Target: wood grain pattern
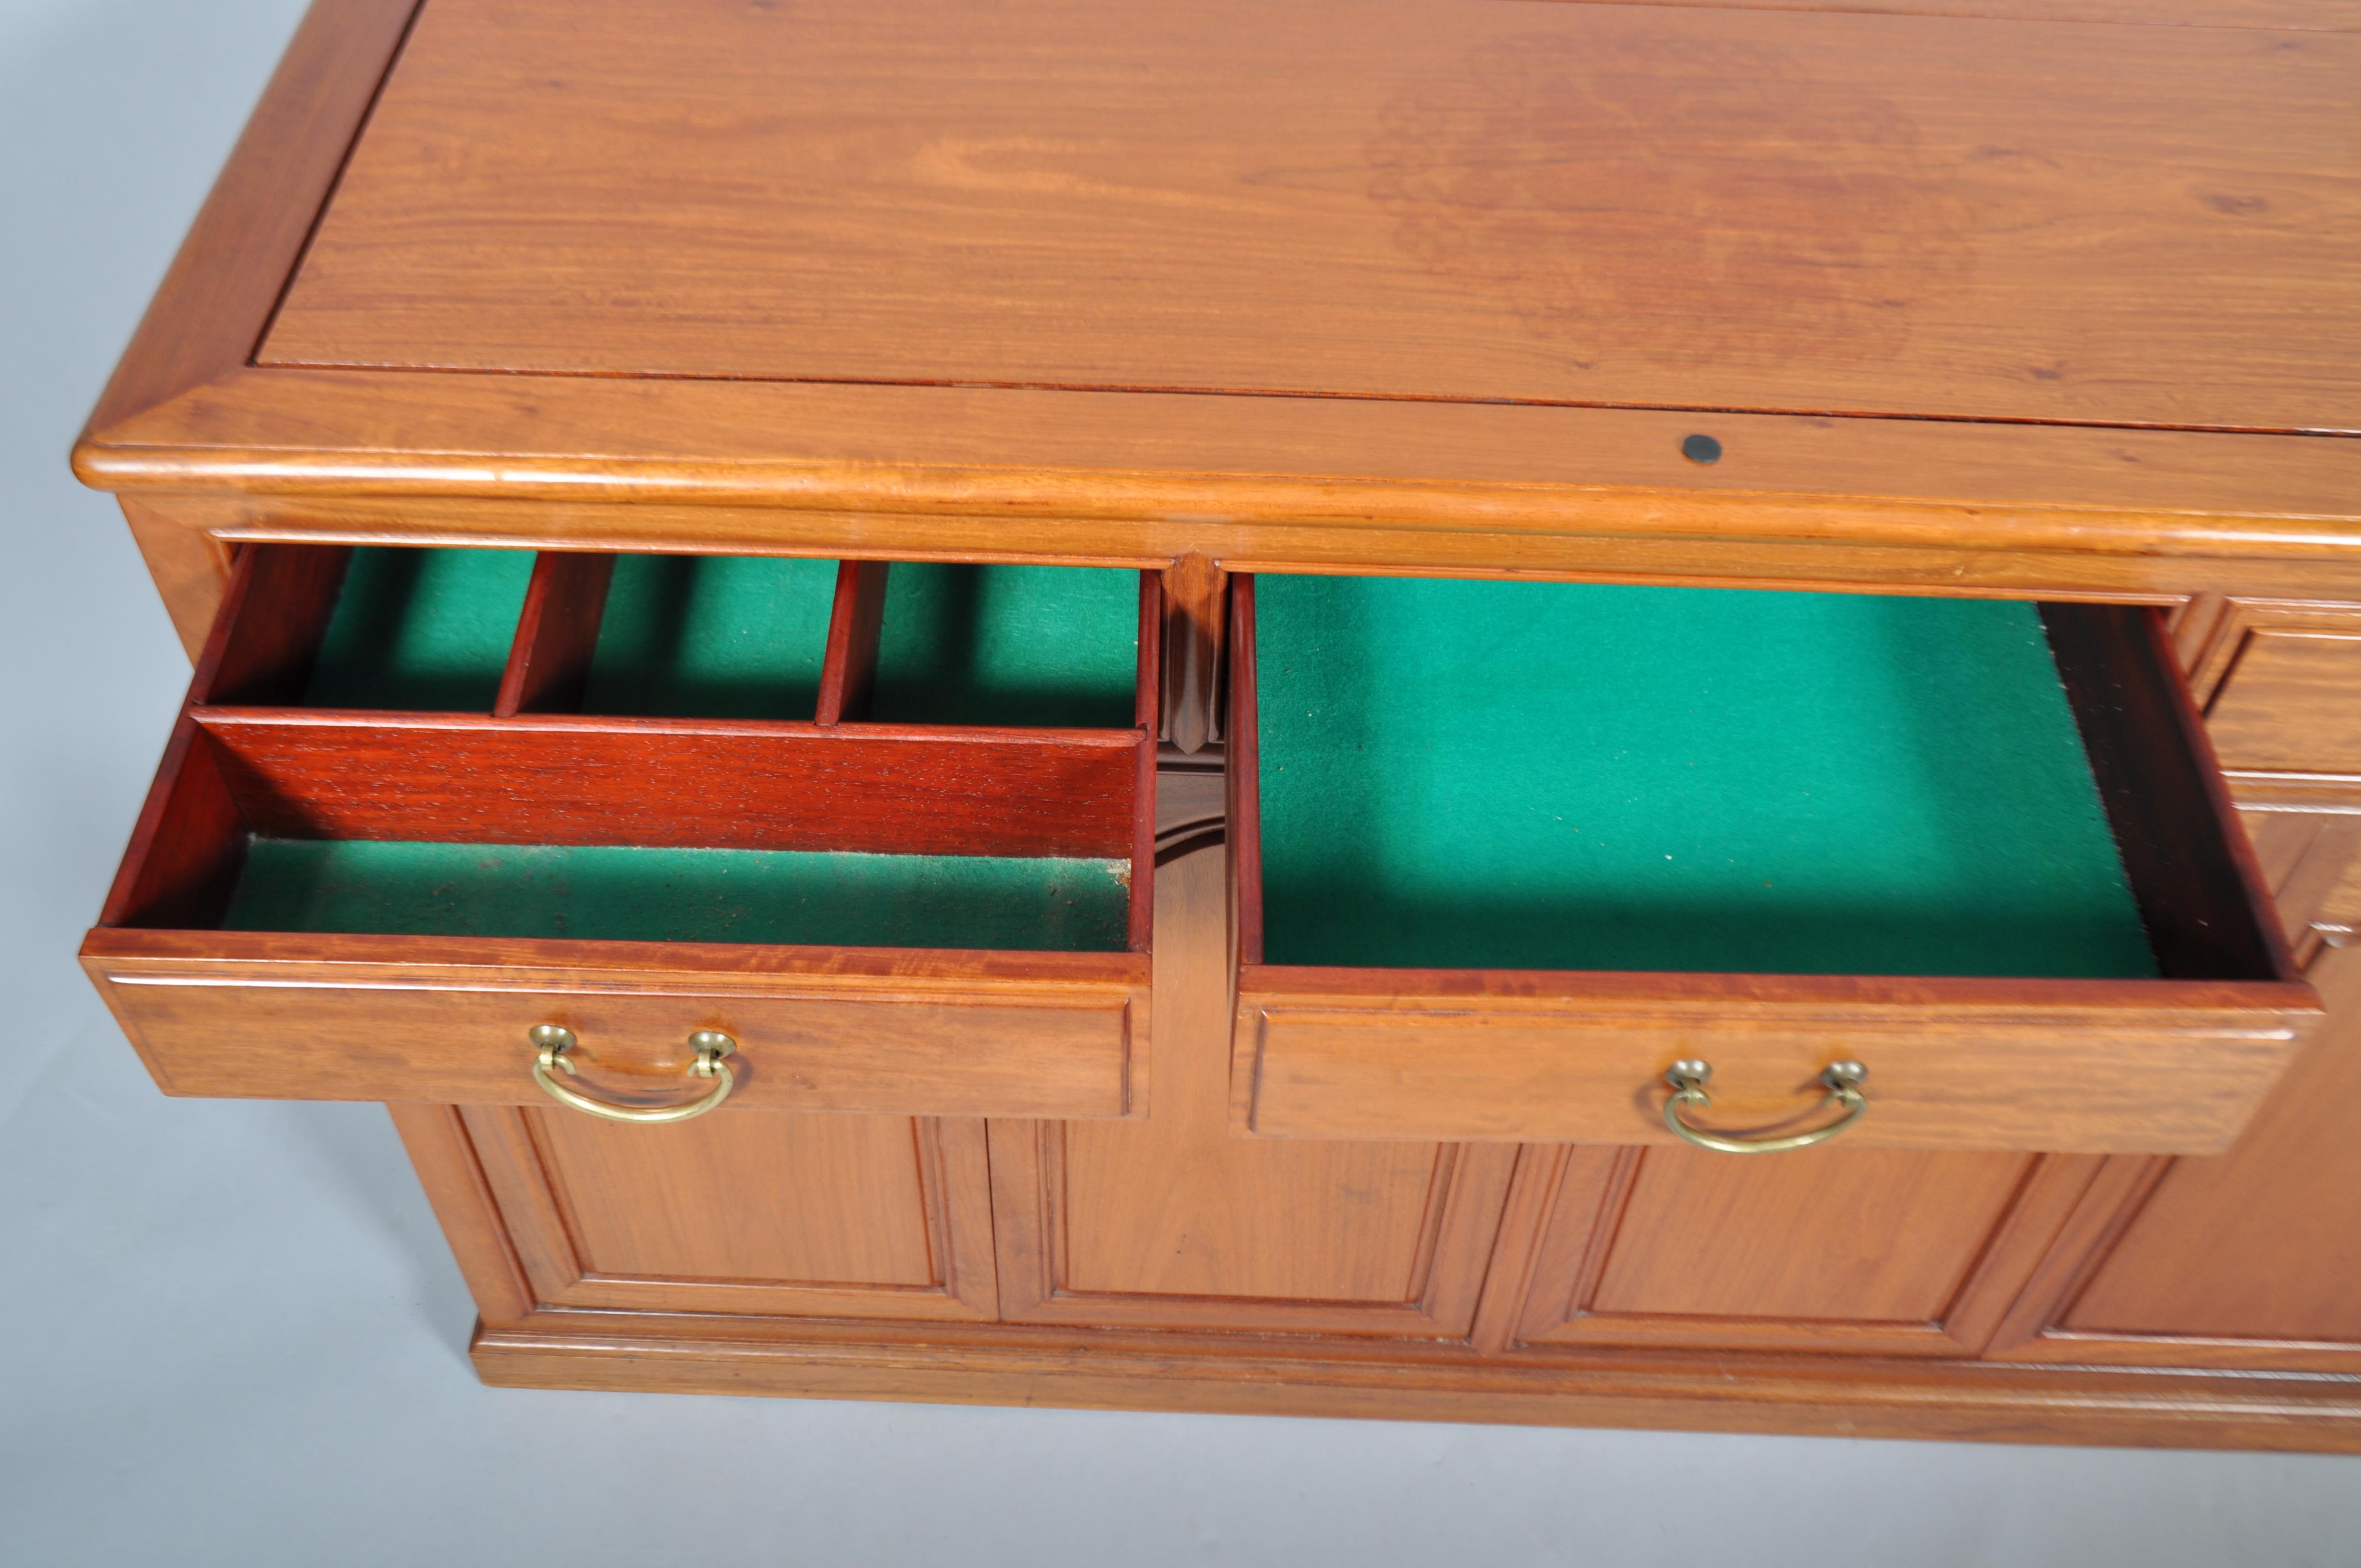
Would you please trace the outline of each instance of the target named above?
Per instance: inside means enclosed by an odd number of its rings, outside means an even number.
[[[439,0],[420,20],[258,357],[259,364],[1270,392],[1988,418],[2261,430],[2361,429],[2361,263],[2345,236],[2360,208],[2345,188],[2361,44],[2341,35],[2016,25],[1945,17],[1583,5],[1210,4],[1160,13],[1033,0],[977,15],[920,0],[796,11],[707,5],[656,31],[627,0]]]
[[[801,1328],[791,1335],[730,1335],[711,1318],[681,1337],[659,1337],[619,1317],[548,1313],[529,1330],[481,1330],[470,1351],[485,1381],[504,1386],[1199,1411],[2004,1442],[2361,1453],[2361,1388],[2349,1379],[2190,1376],[1781,1356],[1595,1354],[1584,1358],[1488,1361],[1463,1354],[1420,1354],[1397,1341],[1369,1349],[1219,1336],[1123,1336],[1104,1330],[1024,1335],[928,1326],[897,1333],[885,1325]]]
[[[1239,970],[1235,1112],[1253,1131],[1272,1135],[1673,1142],[1660,1117],[1664,1069],[1681,1057],[1704,1057],[1714,1065],[1712,1125],[1742,1132],[1799,1122],[1820,1103],[1817,1074],[1833,1059],[1866,1062],[1871,1113],[1844,1136],[1848,1146],[2081,1151],[2212,1152],[2227,1146],[2284,1070],[2319,1014],[2309,986],[2213,986],[2196,982],[1959,982],[1736,976],[1590,976],[1489,971],[1292,970],[1251,966]]]
[[[2007,547],[1977,543],[1971,525],[1994,515],[1989,509],[1764,499],[1758,502],[1633,494],[1562,494],[1553,513],[1504,525],[1461,526],[1433,516],[1413,522],[1265,521],[1234,510],[1140,518],[1066,516],[1027,521],[967,512],[897,513],[891,519],[899,558],[957,561],[1029,559],[1060,564],[1161,566],[1191,550],[1210,554],[1233,570],[1388,572],[1570,580],[2172,604],[2200,591],[2331,594],[2361,599],[2361,556],[2337,560],[2336,527],[2312,528],[2312,546],[2257,545],[2243,523],[2214,521],[2236,540],[2200,551],[2192,534],[2156,513],[2074,516],[2072,528],[2056,529],[2056,510],[2007,507]],[[441,498],[430,507],[382,499],[215,492],[174,496],[174,510],[224,540],[510,543],[518,546],[837,556],[867,546],[881,521],[874,512],[720,504],[604,504],[544,499]],[[1339,499],[1356,515],[1382,498],[1373,487]],[[1874,537],[1915,512],[1908,541]],[[1243,494],[1224,503],[1228,509],[1255,504]]]
[[[2300,769],[2347,773],[2361,772],[2361,615],[2333,630],[2271,627],[2254,629],[2239,650],[2207,715],[2214,743],[2233,765],[2262,771]]]
[[[226,587],[213,634],[198,658],[189,694],[193,702],[295,704],[300,701],[335,609],[353,552],[346,548],[264,544],[242,550]]]
[[[395,1102],[387,1108],[479,1311],[479,1323],[498,1325],[520,1321],[533,1310],[539,1299],[509,1234],[459,1109],[445,1105]]]
[[[563,1111],[470,1108],[458,1114],[538,1296],[552,1308],[727,1315],[743,1321],[812,1316],[944,1321],[990,1319],[995,1307],[982,1124],[884,1117],[763,1115],[710,1118],[669,1128],[620,1127]]]
[[[1771,10],[1796,9],[1901,16],[1935,16],[2049,21],[2335,31],[2361,31],[2361,10],[2346,0],[2007,0],[2004,3],[1967,4],[1958,0],[1559,0],[1563,3],[1641,4]]]
[[[614,555],[596,553],[542,552],[536,560],[493,708],[494,717],[512,717],[520,713],[563,712],[577,710],[587,684],[615,565]]]
[[[2068,1253],[2046,1290],[2027,1293],[2009,1350],[2016,1358],[2143,1365],[2296,1366],[2361,1372],[2361,1313],[2352,1287],[2361,1262],[2361,1168],[2345,1113],[2361,1084],[2361,951],[2329,951],[2313,969],[2334,1014],[2235,1146],[2213,1158],[2135,1163],[2090,1205],[2084,1246]]]
[[[84,942],[83,965],[167,1093],[237,1097],[533,1104],[544,1098],[530,1076],[529,1029],[544,1022],[568,1025],[580,1036],[580,1087],[634,1103],[666,1103],[690,1097],[688,1034],[716,1028],[739,1039],[733,1106],[947,1115],[1122,1116],[1129,1109],[1128,1062],[1148,1025],[1148,959],[1133,954],[975,954],[895,949],[700,947],[684,944],[99,929]]]
[[[1815,1161],[1739,1161],[1685,1147],[1613,1150],[1578,1147],[1557,1151],[1549,1218],[1518,1332],[1524,1345],[1584,1343],[1802,1350],[1854,1354],[1972,1355],[1982,1349],[2102,1163],[2094,1158],[1971,1153],[1933,1155],[1839,1148]]]
[[[247,842],[238,809],[209,743],[184,713],[170,733],[158,774],[144,803],[99,918],[102,926],[148,924],[201,928],[220,924],[245,858]]]
[[[411,22],[422,0],[314,0],[91,416],[84,437],[141,410],[154,407],[246,365],[256,349]]]
[[[1945,1315],[1965,1272],[2026,1174],[2027,1157],[2003,1154],[1967,1154],[1932,1158],[1893,1151],[1832,1149],[1825,1170],[1797,1163],[1755,1170],[1695,1149],[1649,1151],[1621,1212],[1619,1243],[1607,1260],[1590,1305],[1598,1313],[1936,1321]]]
[[[2194,698],[2209,710],[2252,632],[2260,629],[2350,634],[2361,614],[2361,604],[2333,602],[2351,596],[2318,591],[2268,597],[2246,594],[2228,587],[2199,597],[2177,617],[2183,646],[2183,661]]]
[[[1169,609],[1163,633],[1167,652],[1164,689],[1165,739],[1190,755],[1222,739],[1224,716],[1219,686],[1224,643],[1228,594],[1225,575],[1204,555],[1191,554],[1183,556],[1163,574],[1164,594]]]
[[[867,718],[875,673],[890,563],[846,561],[840,565],[818,697],[816,721],[823,727]]]
[[[2081,1297],[2112,1277],[2117,1247],[2137,1228],[2146,1283],[2158,1294],[2134,1310],[2154,1319],[2219,1307],[2225,1289],[2247,1314],[2335,1317],[2346,1270],[2339,1248],[2303,1233],[2315,1213],[2334,1228],[2352,1194],[2342,1152],[2321,1147],[2309,1097],[2341,1070],[2339,1042],[2351,1036],[2361,992],[2337,950],[2315,937],[2347,906],[2361,908],[2361,814],[2298,812],[2276,807],[2248,812],[2257,854],[2290,933],[2316,936],[2300,948],[2317,975],[2333,1015],[2239,1143],[2226,1157],[2203,1160],[2108,1159],[2054,1246],[2007,1315],[1993,1352],[2018,1361],[2361,1369],[2361,1354],[2348,1340],[2201,1332],[2194,1328],[2137,1332],[2064,1326]],[[2210,1253],[2173,1252],[2174,1242],[2224,1244],[2253,1265],[2253,1272],[2232,1282],[2216,1276]],[[2169,1181],[2173,1196],[2163,1211],[2187,1223],[2211,1217],[2213,1229],[2180,1228],[2148,1212]],[[2226,1208],[2205,1209],[2206,1197],[2246,1202],[2263,1198],[2268,1207],[2232,1218]],[[2299,1187],[2308,1202],[2286,1213],[2278,1209],[2282,1180]]]
[[[1228,1131],[1224,854],[1216,844],[1194,849],[1162,869],[1155,963],[1156,1080],[1149,1116],[1119,1128],[994,1122],[992,1135],[1004,1314],[1017,1321],[1464,1337],[1468,1332],[1499,1216],[1513,1150],[1446,1148],[1432,1143],[1287,1144],[1236,1139]]]
[[[322,0],[76,455],[83,477],[109,488],[170,489],[158,503],[219,537],[503,538],[519,543],[874,554],[882,519],[906,558],[1083,560],[1160,565],[1191,553],[1248,566],[1390,565],[1456,571],[1550,570],[1636,579],[1906,585],[1921,590],[2170,597],[2204,588],[2301,596],[2351,583],[2361,448],[2349,441],[1718,412],[1724,461],[1698,469],[1676,453],[1696,415],[1641,410],[1030,391],[1010,389],[455,376],[256,368],[243,366],[407,16],[385,0]],[[2302,244],[2336,243],[2334,209],[2314,202],[2230,214],[2180,191],[2193,222],[2265,244],[2283,225]],[[2205,19],[2265,27],[2326,25],[2237,5]],[[1985,22],[1983,30],[2045,38],[2057,29]],[[1820,21],[1763,16],[1761,27],[1816,27]],[[2074,203],[2072,175],[2039,176]],[[2178,563],[2213,561],[2212,581]],[[2204,70],[2247,70],[2225,55]]]
[[[1907,551],[1951,543],[1987,551],[2349,561],[2356,549],[2361,443],[2299,437],[1738,414],[1710,420],[1725,455],[1703,469],[1678,455],[1698,417],[1669,411],[972,389],[246,370],[234,373],[78,446],[76,472],[103,489],[243,492],[268,528],[292,528],[326,501],[404,500],[376,513],[394,538],[467,538],[449,520],[453,499],[563,502],[566,526],[544,526],[549,544],[620,536],[626,548],[763,548],[763,532],[702,510],[725,505],[839,514],[820,554],[874,555],[884,516],[898,559],[945,552],[921,532],[929,519],[992,520],[957,550],[976,557],[1134,565],[1169,561],[1192,550],[1230,563],[1240,524],[1297,525],[1297,555],[1256,552],[1268,570],[1292,559],[1380,564],[1414,558],[1392,534],[1419,528],[1477,546],[1466,570],[1510,566],[1486,535],[1771,540]],[[2007,569],[1970,554],[1954,570],[1962,589]],[[2302,598],[2313,580],[2285,573],[2282,587],[2239,589]],[[912,428],[938,438],[921,454],[910,450]]]
[[[252,831],[278,837],[957,854],[1127,857],[1134,851],[1137,754],[1150,744],[1127,731],[988,729],[555,716],[511,718],[207,708],[194,712]]]
[[[935,1283],[920,1170],[909,1119],[863,1116],[736,1116],[653,1129],[620,1126],[559,1109],[532,1109],[522,1119],[559,1195],[587,1276],[606,1278],[844,1281],[895,1287],[922,1287]]]
[[[138,499],[126,497],[120,502],[130,532],[192,663],[205,644],[229,583],[232,557],[229,545]]]

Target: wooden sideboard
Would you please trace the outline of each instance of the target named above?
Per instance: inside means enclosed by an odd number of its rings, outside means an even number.
[[[317,0],[73,455],[82,478],[117,495],[197,673],[84,964],[167,1092],[387,1102],[479,1308],[475,1363],[496,1384],[2067,1442],[2361,1450],[2361,7],[2249,0],[1905,1],[1874,10],[1484,0],[808,5],[610,0]],[[1671,894],[1566,891],[1609,861],[1538,816],[1576,788],[1631,842],[1709,850]]]

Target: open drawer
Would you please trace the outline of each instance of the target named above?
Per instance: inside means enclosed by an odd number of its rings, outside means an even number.
[[[1112,1117],[1132,1113],[1133,1053],[1147,1041],[1155,777],[1157,578],[1111,570],[267,545],[247,547],[83,964],[164,1090],[193,1095],[538,1103],[549,1085],[631,1114],[706,1104],[968,1116]]]
[[[1255,1133],[1287,1135],[1650,1143],[1697,1131],[1709,1145],[1805,1144],[1841,1122],[1844,1146],[2209,1153],[2233,1140],[2321,1012],[2296,975],[2155,610],[2131,607],[1475,581],[1268,576],[1234,582],[1230,761],[1239,964],[1233,1062],[1235,1113]]]

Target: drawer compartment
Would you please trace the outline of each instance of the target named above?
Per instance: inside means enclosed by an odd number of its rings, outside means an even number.
[[[939,1115],[1104,1117],[1132,1113],[1133,1052],[1146,1042],[1152,888],[1156,579],[1125,573],[1025,580],[1009,594],[1049,629],[1031,633],[1032,690],[1045,707],[1075,690],[1103,703],[1110,641],[1131,663],[1129,727],[864,722],[890,574],[882,565],[545,555],[262,545],[247,550],[84,964],[163,1088],[177,1093],[537,1104],[535,1028],[570,1030],[571,1087],[624,1106],[667,1106],[695,1098],[693,1033],[729,1035],[734,1105]],[[1106,599],[1115,576],[1132,598],[1127,636],[1082,614],[1057,633],[1060,596]],[[935,666],[951,681],[982,665],[971,643]],[[506,648],[485,679],[484,623],[500,623]],[[1058,680],[1061,645],[1085,674]],[[478,700],[478,711],[392,703]]]
[[[1267,1135],[1665,1142],[1666,1071],[1682,1059],[1709,1062],[1711,1106],[1683,1113],[1710,1131],[1761,1137],[1815,1125],[1827,1068],[1860,1061],[1868,1109],[1841,1135],[1850,1146],[2202,1153],[2232,1140],[2320,1013],[2293,970],[2157,615],[2122,607],[1488,582],[1267,576],[1234,586],[1231,775],[1240,950],[1233,1087],[1241,1119]]]

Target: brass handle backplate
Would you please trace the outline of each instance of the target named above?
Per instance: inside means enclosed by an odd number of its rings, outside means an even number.
[[[1664,1076],[1675,1091],[1664,1102],[1663,1117],[1667,1127],[1685,1141],[1700,1147],[1732,1154],[1763,1154],[1800,1148],[1828,1141],[1861,1119],[1869,1107],[1861,1088],[1867,1070],[1860,1061],[1841,1061],[1826,1068],[1818,1078],[1828,1091],[1822,1108],[1841,1110],[1837,1119],[1802,1133],[1762,1137],[1736,1136],[1692,1125],[1682,1115],[1686,1108],[1706,1109],[1712,1103],[1704,1088],[1713,1070],[1707,1061],[1693,1058],[1675,1062]]]
[[[689,1077],[716,1080],[711,1089],[698,1099],[675,1105],[646,1107],[616,1104],[596,1099],[561,1081],[556,1074],[577,1075],[577,1069],[565,1054],[577,1044],[576,1035],[565,1026],[546,1024],[534,1026],[528,1035],[537,1052],[531,1070],[534,1080],[552,1098],[567,1106],[608,1120],[637,1124],[677,1123],[698,1117],[719,1107],[734,1090],[734,1074],[723,1058],[738,1048],[731,1036],[715,1030],[697,1030],[687,1038],[696,1058],[686,1070]]]

